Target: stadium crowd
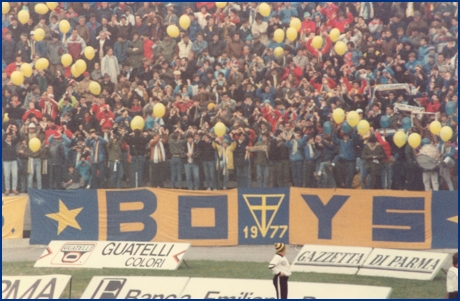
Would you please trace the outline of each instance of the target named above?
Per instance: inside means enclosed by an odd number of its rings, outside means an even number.
[[[457,109],[447,108],[448,101],[457,104],[458,36],[457,4],[450,2],[353,2],[284,2],[270,3],[270,16],[264,17],[258,11],[259,3],[228,2],[224,8],[217,8],[214,2],[173,3],[151,2],[59,2],[58,8],[41,15],[34,11],[35,3],[11,3],[10,11],[2,16],[2,117],[4,195],[26,192],[29,187],[48,189],[86,189],[136,187],[163,187],[217,190],[238,187],[303,187],[420,190],[457,189]],[[362,135],[333,121],[332,115],[335,108],[356,112],[371,125],[368,133]],[[424,144],[434,145],[442,155],[456,161],[453,168],[442,163],[433,170],[425,170],[415,160]],[[407,133],[418,132],[423,139],[419,147],[413,148],[408,144],[398,148],[392,139],[395,131],[401,129],[404,116],[413,119]],[[10,75],[27,62],[33,67],[39,58],[47,58],[50,66],[44,70],[33,69],[33,74],[20,85],[14,85]],[[290,28],[291,18],[298,18],[302,21],[296,41],[275,41],[274,30]],[[74,61],[84,59],[87,71],[77,77],[72,76],[71,67],[62,67],[61,56],[68,53]],[[431,132],[429,126],[434,118],[453,129],[453,138],[445,142]],[[338,55],[329,34],[335,27],[341,32],[338,40],[347,44],[345,55]],[[407,89],[373,91],[381,84],[406,84]],[[143,130],[132,130],[130,124],[137,115],[146,120]],[[163,118],[153,116],[153,107],[160,102],[167,108]],[[169,37],[166,29],[171,23],[181,28],[178,38]],[[217,122],[223,122],[227,128],[224,137],[217,137],[214,127]],[[27,9],[31,18],[24,24],[18,21],[18,12]],[[72,29],[66,34],[60,31],[59,22],[64,19],[69,21]],[[29,149],[29,141],[37,137],[42,143],[38,152]],[[90,81],[98,81],[102,91],[98,96],[91,92]],[[185,30],[178,25],[182,15],[190,17],[190,26]],[[323,45],[317,49],[311,45],[314,36],[322,36]],[[87,46],[94,47],[95,57],[90,61],[84,54]],[[45,37],[39,42],[33,37],[36,29],[44,29]],[[431,114],[413,114],[419,108]],[[276,47],[282,47],[283,53],[274,55]],[[325,122],[330,122],[332,128],[326,128]]]

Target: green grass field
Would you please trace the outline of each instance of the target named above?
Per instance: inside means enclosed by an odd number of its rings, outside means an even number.
[[[187,268],[183,263],[176,271],[143,270],[135,269],[77,269],[55,268],[33,268],[34,262],[30,261],[23,261],[19,262],[2,262],[2,275],[18,276],[23,275],[65,274],[73,276],[72,285],[72,298],[80,298],[81,295],[93,276],[177,276],[225,278],[266,279],[269,281],[272,277],[266,263],[240,262],[192,261],[186,261],[191,268]],[[433,281],[424,281],[350,275],[321,274],[317,273],[302,273],[296,272],[290,277],[290,281],[303,282],[310,282],[333,283],[364,285],[383,286],[392,287],[393,291],[390,298],[407,298],[418,299],[427,298],[432,299],[439,298],[443,298],[445,294],[445,286],[446,278],[444,273],[441,270]],[[62,298],[68,298],[68,287],[63,293]]]

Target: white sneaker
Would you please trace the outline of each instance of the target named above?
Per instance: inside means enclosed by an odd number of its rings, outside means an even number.
[[[86,189],[90,189],[90,185],[87,185]]]
[[[317,173],[319,177],[320,175],[321,177],[322,172],[320,171]]]
[[[212,189],[210,188],[205,189],[208,191],[209,191]]]
[[[217,189],[213,189],[213,191],[217,191]]]

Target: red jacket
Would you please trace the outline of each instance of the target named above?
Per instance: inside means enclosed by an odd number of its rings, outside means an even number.
[[[208,13],[213,8],[215,7],[215,2],[196,2],[196,6],[200,11],[202,6],[206,6],[207,8]]]
[[[298,67],[293,68],[295,69],[291,71],[291,69],[289,68],[285,68],[285,72],[283,76],[282,75],[282,80],[286,80],[289,74],[292,73],[295,77],[297,80],[297,85],[299,84],[301,80],[303,75],[303,69],[297,66]]]
[[[14,63],[10,63],[5,69],[5,73],[6,72],[8,79],[15,70],[16,72],[16,62],[12,62]]]
[[[313,39],[308,39],[306,43],[306,47],[311,54],[317,57],[319,62],[321,62],[324,60],[320,59],[320,55],[321,53],[321,57],[325,55],[329,52],[332,45],[332,42],[329,36],[325,36],[326,44],[322,49],[321,51],[318,50],[314,48],[311,44]]]
[[[389,162],[389,161],[391,158],[391,146],[388,141],[385,141],[381,135],[379,131],[375,131],[375,135],[377,139],[379,144],[381,145],[385,153],[386,157],[387,158],[383,160],[384,163]]]
[[[442,104],[438,101],[439,102],[428,102],[426,106],[426,111],[429,112],[434,113],[439,112],[439,109],[441,105]]]
[[[25,112],[22,118],[23,121],[27,121],[25,120],[27,119],[29,114],[31,114],[35,115],[36,118],[40,121],[42,119],[42,115],[40,111],[36,109],[32,109],[34,110],[29,110]]]
[[[352,14],[348,12],[347,17],[342,20],[339,20],[337,17],[332,19],[329,19],[328,24],[328,26],[332,28],[336,28],[340,30],[340,33],[344,33],[346,28],[345,27],[346,24],[350,25],[353,23],[354,19]]]
[[[115,118],[113,113],[110,111],[105,111],[98,113],[96,116],[97,120],[100,122],[104,119],[105,119],[104,123],[100,124],[102,130],[103,129],[107,127],[111,129],[112,129],[114,121]],[[112,120],[109,119],[111,118]]]
[[[301,32],[306,32],[308,34],[312,32],[316,32],[316,23],[314,21],[310,20],[311,21],[302,21],[300,30],[298,31]]]
[[[315,89],[316,91],[321,92],[322,90],[322,83],[317,83],[315,80],[315,78],[311,78],[310,81],[310,85],[312,85]],[[328,86],[330,89],[334,89],[336,87],[336,83],[333,79],[329,78],[328,79]]]
[[[325,15],[326,19],[331,19],[333,15],[337,13],[339,9],[339,7],[332,3],[331,4],[323,6],[320,10],[320,12],[324,17]]]
[[[360,94],[362,95],[364,91],[367,86],[367,83],[365,79],[362,79],[362,83],[359,89],[358,90],[354,89],[352,85],[350,85],[347,75],[346,77],[345,75],[344,79],[344,83],[347,87],[348,91],[353,95],[356,94]]]
[[[144,46],[144,57],[153,60],[153,55],[154,55],[152,47],[154,44],[154,42],[152,40],[148,39],[146,39],[143,44]]]
[[[268,122],[272,125],[272,131],[275,132],[276,130],[276,124],[277,124],[279,120],[282,116],[281,112],[279,110],[275,110],[271,113],[267,113],[269,114],[264,115],[264,117],[267,121]]]

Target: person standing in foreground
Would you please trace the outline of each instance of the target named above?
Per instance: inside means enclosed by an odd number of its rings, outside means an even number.
[[[458,299],[458,252],[456,252],[453,256],[453,266],[449,268],[447,275],[446,282],[447,289],[448,299]]]
[[[275,255],[269,264],[269,269],[271,269],[273,274],[275,275],[273,279],[273,283],[275,287],[276,291],[277,299],[288,299],[288,279],[291,274],[289,262],[285,256],[286,252],[286,247],[284,243],[275,243],[275,247],[276,253]]]

